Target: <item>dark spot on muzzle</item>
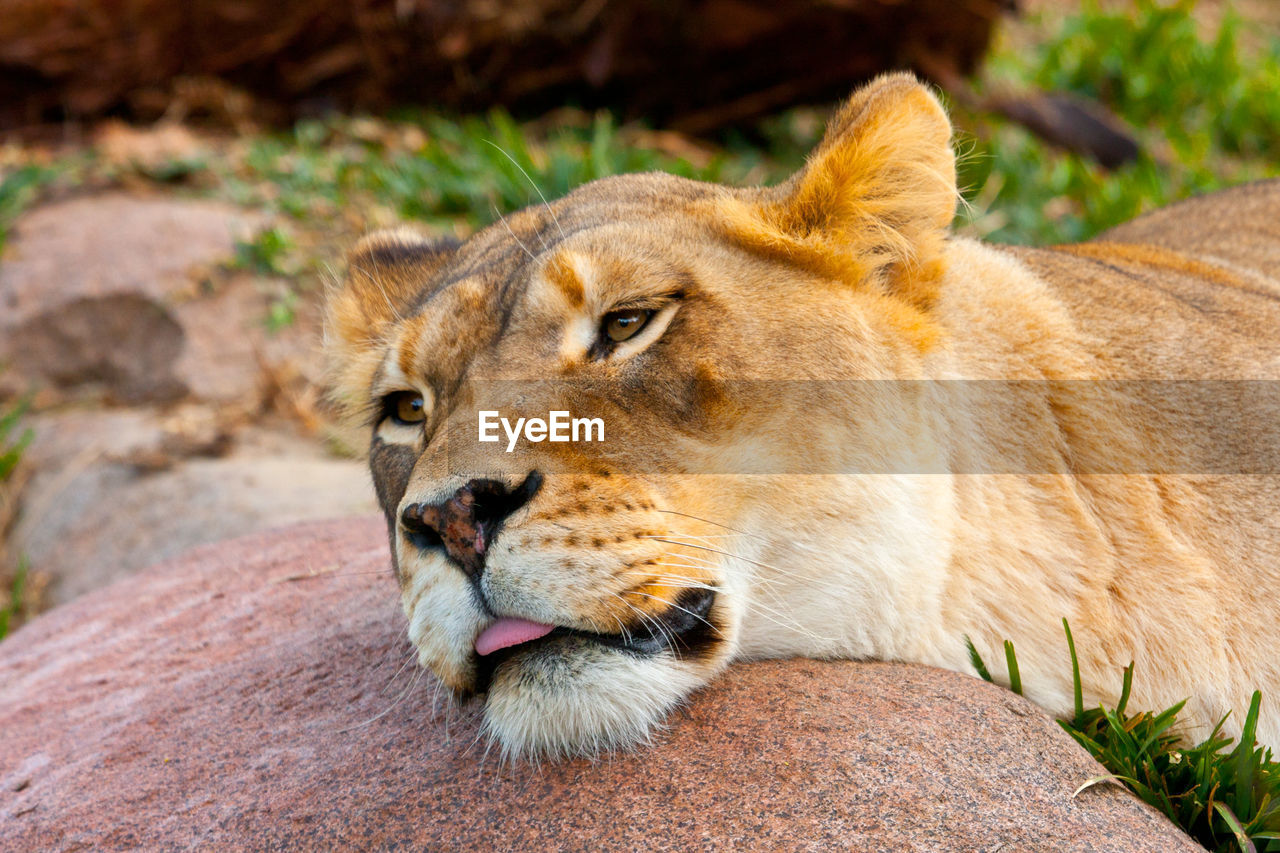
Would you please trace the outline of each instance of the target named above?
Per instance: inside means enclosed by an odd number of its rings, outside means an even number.
[[[518,485],[513,488],[498,480],[476,479],[469,481],[442,503],[415,503],[404,508],[400,521],[411,542],[420,548],[442,547],[470,578],[478,578],[483,571],[487,552],[507,518],[530,501],[540,488],[544,478],[540,472],[534,470]]]

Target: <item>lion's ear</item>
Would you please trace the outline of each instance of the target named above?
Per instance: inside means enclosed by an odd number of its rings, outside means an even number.
[[[403,318],[424,296],[433,276],[453,254],[459,244],[453,239],[432,240],[408,228],[375,232],[361,239],[348,254],[345,280],[328,293],[325,309],[325,346],[329,365],[331,389],[337,402],[344,408],[354,405],[367,390],[364,386],[370,381],[381,353],[380,346],[391,324]]]
[[[326,310],[329,334],[352,344],[366,341],[380,334],[387,323],[400,318],[423,294],[433,273],[447,261],[459,244],[453,239],[432,240],[408,227],[376,232],[362,238],[348,254],[345,281],[328,295]]]
[[[951,124],[936,97],[910,74],[898,73],[881,76],[857,92],[833,117],[824,137],[803,168],[784,183],[753,198],[741,197],[725,205],[731,231],[746,244],[818,269],[821,273],[897,293],[925,306],[930,301],[941,267],[941,247],[956,206],[955,158],[950,146]]]

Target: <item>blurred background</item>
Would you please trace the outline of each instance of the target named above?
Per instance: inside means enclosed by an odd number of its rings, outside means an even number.
[[[1153,207],[1196,193],[1280,173],[1280,3],[1273,0],[828,0],[790,3],[761,0],[510,0],[0,0],[0,638],[39,611],[193,546],[283,523],[373,511],[372,492],[359,457],[363,439],[333,425],[321,401],[318,306],[325,286],[340,277],[342,251],[367,230],[409,221],[462,238],[502,214],[607,174],[655,169],[737,185],[775,182],[793,171],[819,137],[833,103],[879,71],[909,67],[936,85],[954,114],[965,207],[955,227],[995,242],[1042,243],[1081,240]]]

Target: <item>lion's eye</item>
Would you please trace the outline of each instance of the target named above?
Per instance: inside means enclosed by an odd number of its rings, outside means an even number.
[[[604,316],[602,323],[602,331],[609,340],[615,343],[623,342],[633,337],[642,330],[656,312],[648,309],[629,309],[612,312]]]
[[[395,422],[402,425],[413,425],[425,421],[425,405],[423,397],[419,393],[411,392],[398,392],[387,396],[384,401],[384,409],[387,414]]]

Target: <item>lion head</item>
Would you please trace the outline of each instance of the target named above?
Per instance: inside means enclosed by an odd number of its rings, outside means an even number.
[[[907,452],[930,416],[925,405],[889,407],[861,398],[847,380],[919,376],[937,340],[928,312],[943,267],[941,251],[957,198],[949,124],[935,97],[908,75],[890,75],[861,90],[838,112],[804,169],[774,188],[728,188],[660,174],[625,175],[590,182],[557,201],[507,216],[459,245],[403,229],[366,236],[350,253],[346,281],[329,299],[327,337],[336,400],[348,415],[368,421],[370,467],[387,525],[409,633],[421,662],[458,696],[482,696],[488,732],[508,754],[536,757],[597,752],[642,741],[671,709],[736,657],[794,654],[825,656],[894,655],[900,632],[880,632],[858,615],[928,593],[913,578],[935,544],[901,532],[947,497],[925,478],[906,484],[828,475],[836,467]],[[862,567],[859,579],[836,578],[851,561]]]

